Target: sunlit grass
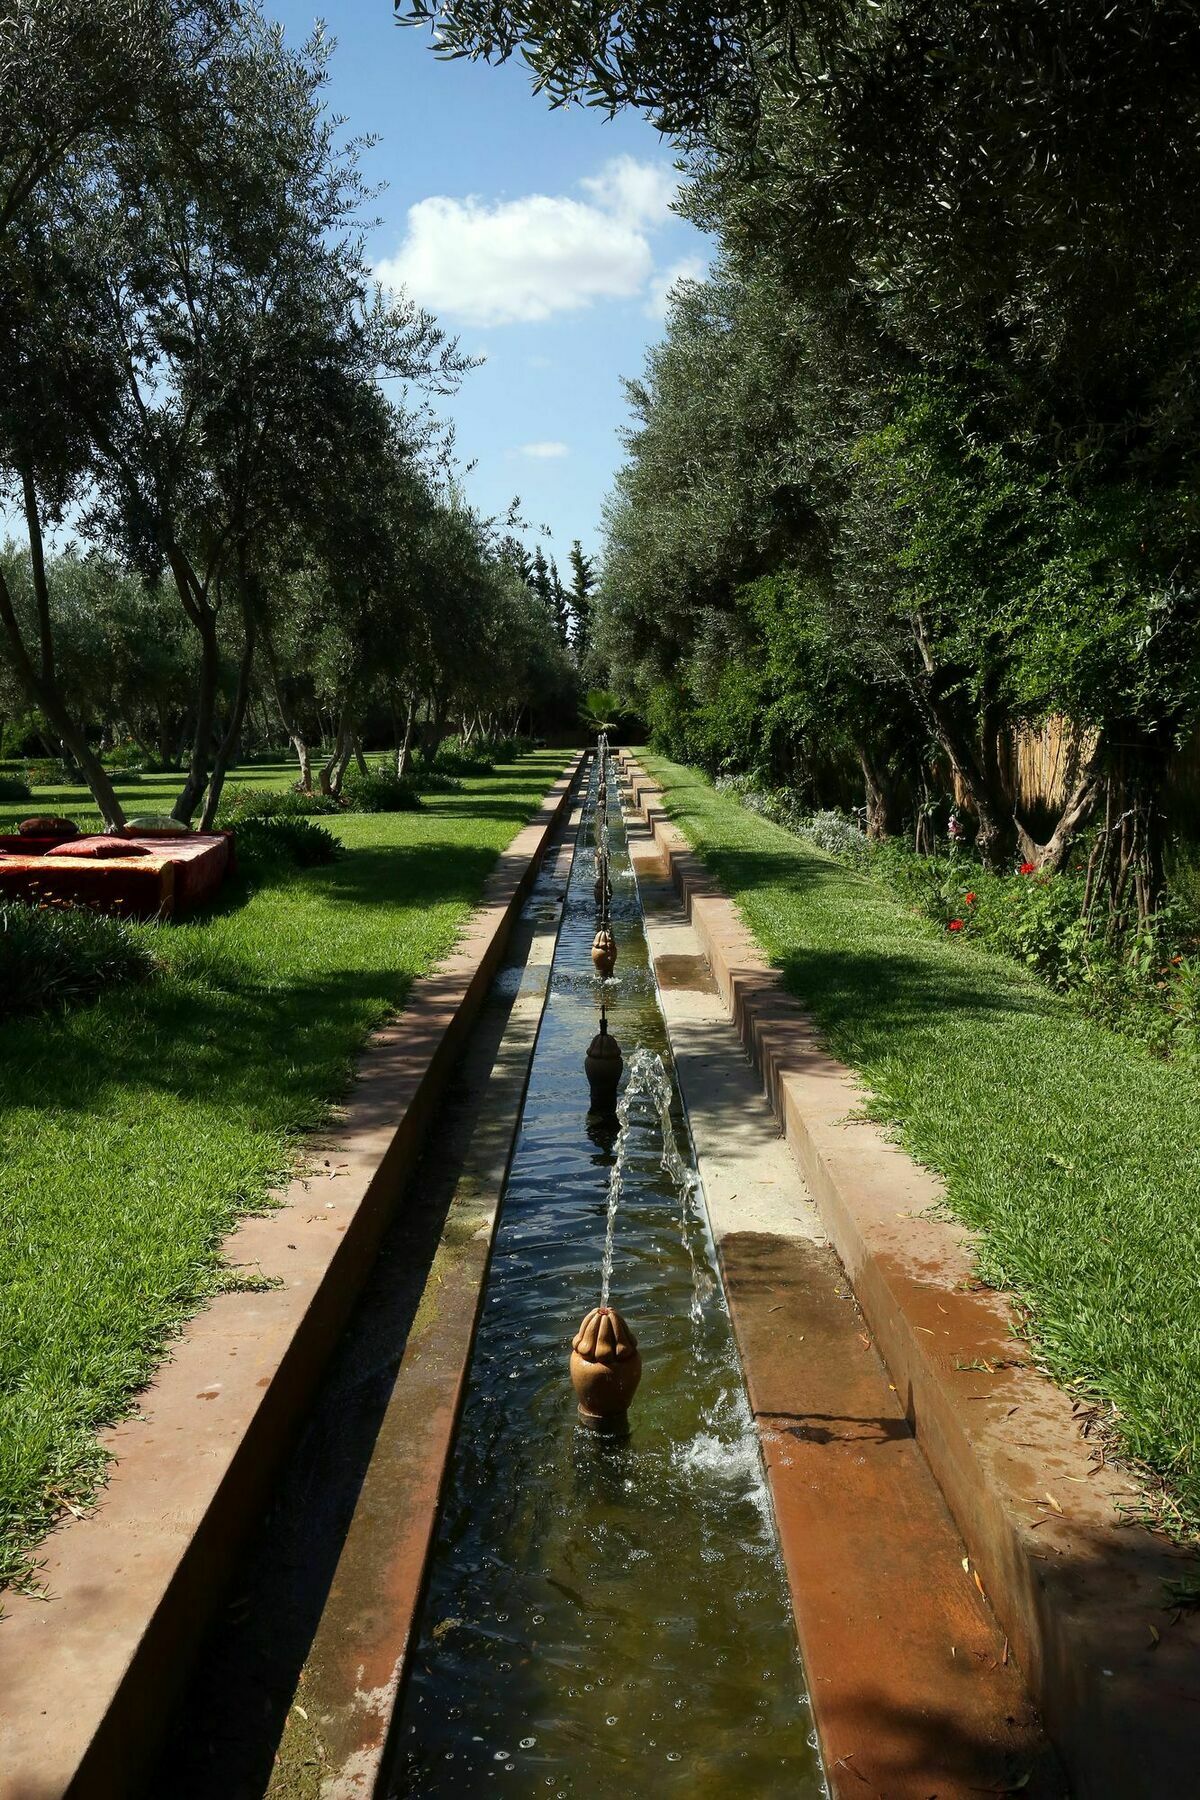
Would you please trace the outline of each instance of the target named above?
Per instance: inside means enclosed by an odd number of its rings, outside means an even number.
[[[13,1021],[0,1036],[0,1577],[27,1570],[26,1552],[64,1502],[86,1498],[103,1468],[95,1427],[118,1416],[151,1371],[172,1331],[219,1282],[218,1245],[239,1212],[262,1205],[294,1153],[297,1134],[319,1124],[348,1081],[355,1054],[373,1028],[402,1003],[410,983],[449,951],[499,852],[531,814],[565,761],[564,752],[540,752],[427,802],[420,812],[329,819],[348,849],[342,861],[248,893],[236,885],[213,913],[177,926],[146,926],[167,971],[145,987],[125,988],[58,1018]],[[87,794],[37,792],[33,810],[88,811]],[[281,785],[291,777],[284,768],[239,771],[243,782]],[[7,810],[9,818],[28,815],[29,802]]]
[[[979,1233],[980,1268],[988,1280],[1015,1291],[1031,1310],[1037,1345],[1052,1373],[1116,1408],[1115,1426],[1131,1452],[1168,1478],[1194,1527],[1200,1520],[1200,1070],[1155,1060],[1141,1047],[1088,1020],[1006,959],[961,942],[910,912],[872,880],[854,873],[719,793],[694,772],[648,754],[644,763],[665,786],[667,809],[739,906],[759,942],[817,1022],[834,1053],[861,1074],[910,1153],[945,1177],[952,1210]]]

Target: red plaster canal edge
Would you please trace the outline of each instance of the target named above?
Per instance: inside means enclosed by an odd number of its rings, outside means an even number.
[[[822,1049],[814,1027],[763,956],[737,911],[662,807],[662,791],[627,754],[621,760],[633,808],[645,822],[701,940],[725,1005],[760,1073],[932,1472],[943,1492],[983,1589],[1008,1638],[1080,1800],[1147,1800],[1195,1791],[1200,1724],[1200,1620],[1170,1608],[1166,1583],[1195,1565],[1158,1535],[1122,1521],[1134,1484],[1085,1438],[1073,1402],[1032,1365],[1005,1297],[977,1287],[968,1233],[932,1211],[944,1197],[944,1185],[861,1117],[863,1090],[856,1078]]]
[[[12,1596],[0,1625],[0,1800],[127,1795],[132,1791],[240,1543],[265,1501],[269,1485],[370,1266],[378,1241],[419,1153],[431,1111],[487,990],[583,758],[575,756],[536,814],[502,853],[455,949],[437,971],[414,982],[401,1018],[371,1039],[335,1138],[315,1153],[315,1167],[290,1182],[278,1210],[243,1222],[224,1246],[231,1263],[285,1275],[281,1289],[220,1296],[190,1324],[131,1419],[103,1434],[115,1460],[94,1516],[70,1521],[49,1538],[41,1572],[47,1597]]]

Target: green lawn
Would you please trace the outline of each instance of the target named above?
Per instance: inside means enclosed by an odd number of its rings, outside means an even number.
[[[176,926],[148,926],[167,972],[144,988],[126,988],[59,1018],[12,1021],[0,1034],[0,1579],[28,1573],[28,1552],[63,1503],[86,1499],[104,1468],[94,1429],[118,1416],[151,1371],[173,1329],[219,1284],[218,1245],[238,1213],[262,1204],[291,1161],[297,1133],[317,1125],[346,1085],[353,1057],[372,1028],[402,1002],[411,980],[448,953],[498,854],[530,815],[567,760],[563,751],[545,751],[464,783],[463,792],[428,798],[421,812],[326,819],[348,847],[342,861],[248,893],[236,883],[213,913]],[[79,790],[41,790],[34,809],[87,813],[91,804]],[[240,771],[237,780],[256,785],[284,785],[293,773],[281,767]],[[143,780],[134,791],[143,810],[154,787],[165,797],[176,784]],[[29,802],[3,808],[0,820],[29,814]]]
[[[1190,1528],[1200,1519],[1200,1071],[1154,1060],[1141,1047],[1088,1020],[1006,959],[961,942],[909,912],[879,886],[719,794],[696,772],[646,754],[644,764],[665,787],[667,809],[738,905],[758,941],[820,1026],[833,1052],[862,1075],[876,1098],[877,1115],[894,1124],[908,1151],[945,1177],[954,1213],[978,1231],[981,1270],[987,1280],[1015,1291],[1029,1307],[1040,1353],[1055,1376],[1112,1405],[1117,1429],[1132,1452],[1165,1476]]]

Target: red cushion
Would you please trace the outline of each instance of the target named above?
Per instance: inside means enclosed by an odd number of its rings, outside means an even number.
[[[18,824],[18,833],[23,836],[55,838],[58,842],[76,838],[79,834],[79,828],[74,821],[56,816],[46,815],[27,818]]]
[[[145,847],[119,838],[104,836],[94,836],[80,839],[62,846],[50,854],[94,860],[140,857],[150,854]]]

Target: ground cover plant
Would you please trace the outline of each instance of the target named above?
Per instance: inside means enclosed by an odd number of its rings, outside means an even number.
[[[977,1232],[983,1278],[1013,1291],[1028,1310],[1037,1355],[1055,1378],[1097,1401],[1127,1451],[1165,1479],[1160,1516],[1193,1531],[1200,1526],[1200,1165],[1195,1150],[1195,1122],[1200,1113],[1200,1073],[1193,1062],[1157,1060],[1138,1044],[1105,1029],[1014,964],[917,914],[868,874],[859,873],[718,791],[701,774],[650,754],[645,763],[666,789],[666,808],[737,903],[758,941],[816,1021],[834,1054],[864,1077],[874,1114],[894,1125],[906,1150],[945,1178],[952,1211]]]
[[[157,978],[55,1016],[0,1024],[0,1172],[6,1227],[0,1244],[0,1573],[9,1580],[30,1576],[29,1549],[64,1505],[85,1503],[104,1467],[94,1428],[120,1414],[181,1320],[230,1276],[219,1267],[220,1239],[239,1213],[262,1206],[293,1157],[300,1133],[319,1123],[345,1085],[354,1055],[370,1030],[403,1001],[412,979],[446,954],[499,852],[535,808],[565,758],[542,751],[427,801],[419,813],[347,814],[328,820],[345,853],[327,867],[254,872],[206,915],[170,928],[126,928],[156,949],[162,968]],[[246,780],[285,788],[295,772],[246,770]],[[71,811],[68,794],[54,792],[55,808]]]
[[[87,1001],[110,988],[149,977],[157,966],[153,946],[146,936],[122,920],[70,905],[31,905],[0,902],[0,1021],[31,1013],[49,1012]]]

